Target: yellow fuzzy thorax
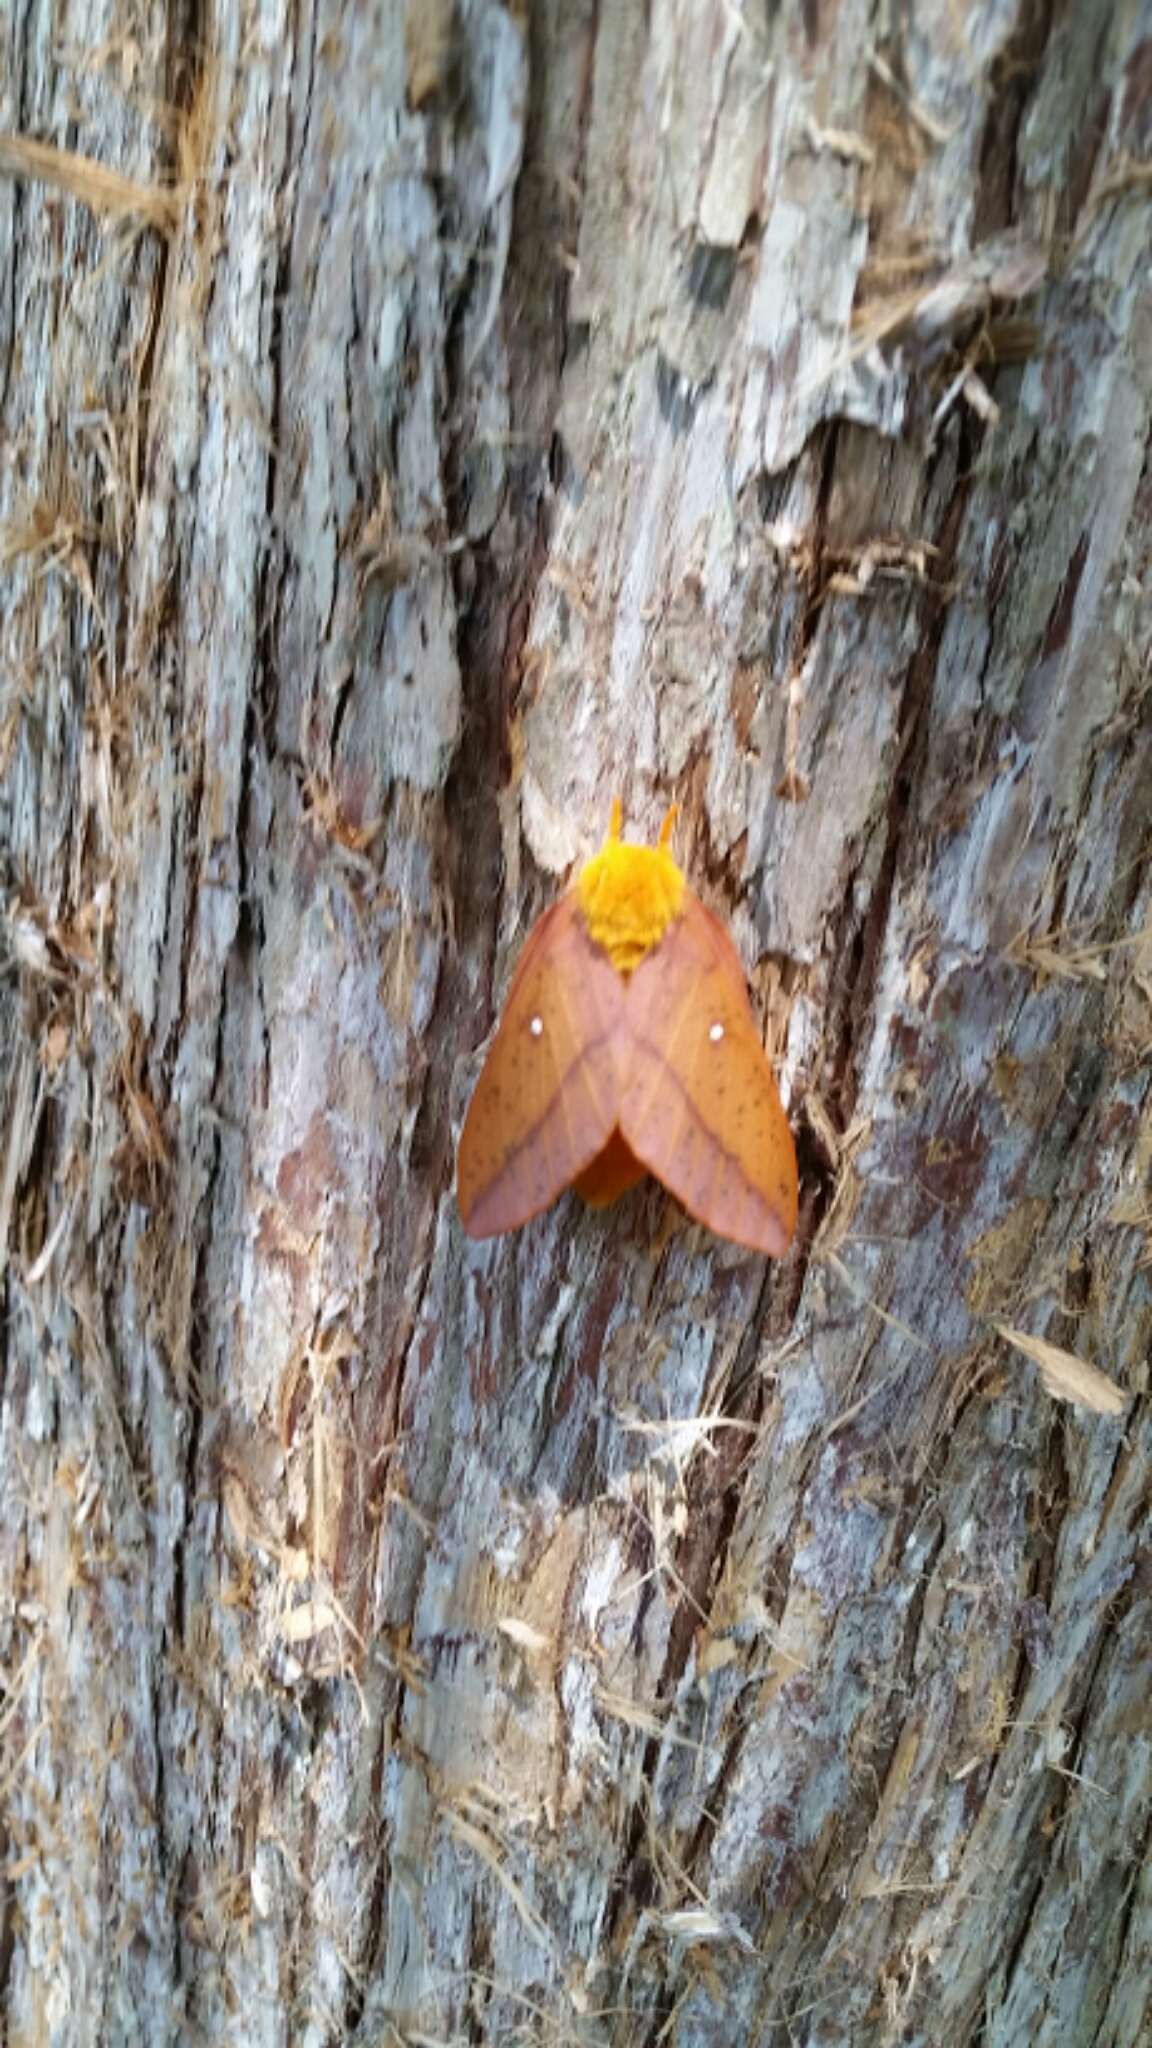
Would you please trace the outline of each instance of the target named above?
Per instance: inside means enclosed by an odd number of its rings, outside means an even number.
[[[665,816],[657,847],[626,845],[620,839],[621,805],[615,800],[608,835],[599,853],[587,862],[577,878],[576,889],[584,922],[593,941],[605,951],[619,973],[627,976],[660,941],[681,910],[686,880],[667,847],[675,817],[675,806]]]

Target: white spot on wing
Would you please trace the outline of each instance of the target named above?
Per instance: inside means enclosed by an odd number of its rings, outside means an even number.
[[[535,1038],[542,1036],[544,1027],[542,1018],[538,1015],[535,1015],[531,1018],[529,1027],[531,1035]]]
[[[719,1022],[714,1022],[710,1028],[709,1033],[709,1038],[712,1043],[716,1044],[722,1041],[725,1035],[725,1030],[723,1024]]]

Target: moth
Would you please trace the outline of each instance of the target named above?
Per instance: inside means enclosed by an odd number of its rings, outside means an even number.
[[[581,870],[571,890],[539,918],[523,947],[500,1021],[471,1098],[458,1148],[457,1193],[465,1230],[476,1239],[514,1230],[548,1207],[569,1186],[594,1206],[605,1206],[650,1173],[699,1221],[715,1233],[775,1258],[785,1255],[797,1225],[798,1173],[792,1136],[752,1012],[741,961],[725,927],[691,890],[669,847],[676,810],[668,811],[656,847],[623,844],[618,801],[604,846]]]

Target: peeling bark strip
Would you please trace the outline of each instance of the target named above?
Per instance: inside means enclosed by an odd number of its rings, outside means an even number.
[[[1152,952],[1149,481],[1152,16],[1144,5],[863,6],[543,5],[174,7],[29,0],[0,20],[0,850],[3,856],[0,1765],[5,1846],[0,2008],[13,2043],[444,2041],[1136,2048],[1152,2030],[1149,1745]],[[802,1236],[782,1270],[707,1237],[651,1189],[598,1216],[563,1205],[513,1241],[468,1247],[450,1193],[458,1118],[522,933],[620,793],[640,835],[677,799],[692,881],[732,925],[784,1062],[802,1154]]]

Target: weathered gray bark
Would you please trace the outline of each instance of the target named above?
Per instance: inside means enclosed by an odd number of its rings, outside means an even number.
[[[684,1],[371,6],[20,0],[0,25],[0,519],[6,1070],[0,1195],[6,1262],[0,1455],[4,2038],[14,2042],[1097,2043],[1147,2041],[1152,1924],[1148,1562],[1152,961],[1149,477],[1152,9],[1133,0],[924,0],[896,9]],[[614,791],[643,833],[675,796],[694,883],[731,921],[780,1053],[803,1158],[804,1229],[782,1268],[710,1240],[651,1189],[600,1215],[567,1202],[513,1240],[468,1246],[451,1199],[454,1131],[520,937],[574,858],[599,838]],[[996,1322],[1049,1338],[1119,1383],[1119,1416],[1056,1403]]]

